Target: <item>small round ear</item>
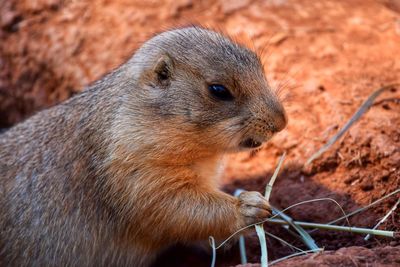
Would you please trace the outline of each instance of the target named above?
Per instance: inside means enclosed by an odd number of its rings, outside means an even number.
[[[160,56],[160,57],[156,62],[156,63],[153,68],[154,77],[155,79],[154,83],[155,82],[162,85],[168,85],[172,76],[174,70],[174,66],[172,58],[168,55],[164,54]]]

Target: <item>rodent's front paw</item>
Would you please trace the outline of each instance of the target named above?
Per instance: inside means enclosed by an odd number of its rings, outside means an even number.
[[[248,225],[260,222],[266,219],[271,213],[271,209],[269,203],[259,192],[252,191],[248,192],[246,191],[241,193],[238,197],[240,205],[239,209],[240,213],[243,217],[245,225]]]

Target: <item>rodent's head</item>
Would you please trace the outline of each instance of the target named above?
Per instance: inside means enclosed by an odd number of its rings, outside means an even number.
[[[143,112],[148,114],[147,119],[160,126],[153,131],[169,136],[167,141],[185,146],[194,145],[198,148],[213,151],[233,151],[245,148],[254,148],[259,146],[285,127],[287,120],[284,109],[278,98],[267,83],[260,60],[256,54],[248,49],[217,33],[206,29],[195,27],[190,27],[164,32],[154,37],[145,43],[136,53],[129,63],[129,73],[135,73],[135,81],[140,89],[136,88],[135,98],[142,98],[140,102],[144,104]]]

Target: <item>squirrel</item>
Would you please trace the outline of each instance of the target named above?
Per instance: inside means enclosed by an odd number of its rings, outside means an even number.
[[[161,251],[176,243],[188,243],[206,239],[210,236],[221,239],[227,237],[242,227],[266,219],[270,213],[269,202],[259,192],[243,192],[236,198],[219,190],[218,178],[222,170],[224,154],[256,149],[287,125],[287,118],[284,108],[278,97],[268,85],[260,59],[253,51],[212,30],[194,26],[166,31],[155,36],[144,43],[128,61],[65,102],[40,112],[0,134],[0,266],[149,266]]]

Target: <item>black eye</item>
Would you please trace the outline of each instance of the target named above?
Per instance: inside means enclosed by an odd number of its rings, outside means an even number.
[[[211,94],[213,96],[219,100],[226,101],[234,100],[232,99],[234,98],[233,96],[225,86],[218,84],[213,84],[208,86],[209,91]]]

